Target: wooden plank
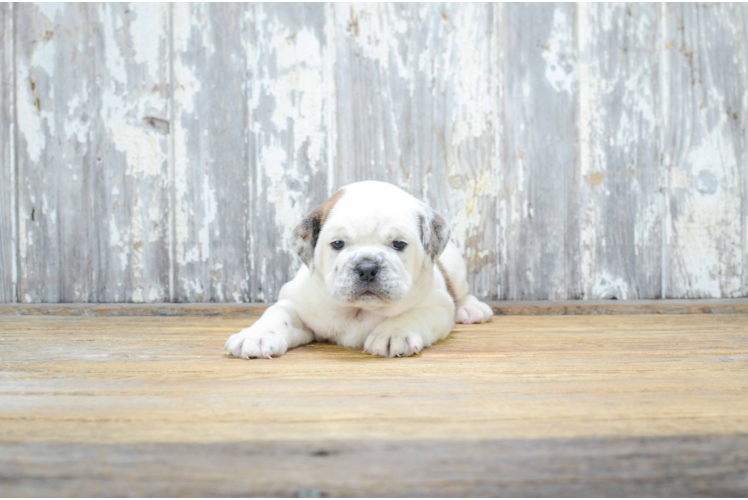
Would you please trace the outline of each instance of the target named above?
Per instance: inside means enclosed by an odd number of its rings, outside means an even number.
[[[337,160],[333,174],[336,187],[367,178],[392,182],[427,202],[448,219],[452,230],[452,237],[467,259],[472,292],[481,297],[497,298],[496,249],[497,230],[493,216],[497,209],[498,157],[496,139],[500,70],[496,55],[495,6],[490,4],[335,4],[338,139]]]
[[[334,134],[333,101],[334,78],[329,68],[334,37],[327,22],[329,8],[322,4],[267,4],[255,4],[250,12],[248,50],[252,55],[248,68],[251,134],[249,138],[252,179],[250,239],[251,282],[250,295],[253,301],[274,301],[283,285],[294,275],[300,264],[291,246],[292,231],[302,218],[332,193],[328,180]]]
[[[578,67],[578,54],[575,31],[576,7],[571,4],[541,4],[525,5],[505,4],[502,27],[505,65],[504,118],[504,142],[501,197],[503,241],[505,257],[501,264],[501,298],[510,300],[533,299],[563,300],[581,298],[579,203]]]
[[[743,210],[742,215],[743,255],[743,270],[748,269],[748,175],[744,168],[743,189],[741,196]],[[748,4],[742,4],[743,34],[742,58],[745,63],[742,67],[748,80]],[[743,134],[743,144],[748,145],[748,126],[746,125],[748,121],[748,100],[742,100],[743,106],[738,114]],[[748,292],[748,272],[743,272],[743,289]]]
[[[93,67],[96,86],[87,90],[93,105],[90,121],[78,123],[80,130],[90,129],[92,156],[85,158],[94,187],[93,197],[95,222],[92,231],[96,233],[96,290],[92,290],[94,300],[100,302],[161,302],[169,300],[169,164],[168,160],[170,131],[169,26],[169,7],[164,4],[96,4],[90,6],[89,19],[94,60]]]
[[[741,214],[745,209],[746,160],[744,148],[745,126],[740,115],[747,86],[745,48],[740,46],[744,36],[741,7],[736,4],[672,5],[665,6],[665,47],[663,59],[663,82],[664,130],[662,144],[662,164],[667,176],[666,260],[669,265],[665,283],[664,297],[744,297],[748,291],[745,286],[745,253]]]
[[[737,315],[652,316],[495,317],[489,324],[457,327],[451,336],[413,358],[384,359],[365,355],[358,350],[323,344],[306,345],[274,360],[238,360],[221,354],[224,338],[253,321],[246,318],[127,318],[3,317],[0,326],[0,457],[4,494],[38,496],[51,493],[75,496],[125,495],[154,496],[249,495],[346,496],[355,495],[543,496],[547,495],[592,496],[738,495],[746,489],[748,418],[744,371],[748,352],[748,325]]]
[[[748,314],[748,299],[698,299],[694,300],[678,299],[662,300],[642,300],[620,301],[603,300],[577,301],[494,301],[489,303],[496,315],[557,315],[664,314]],[[0,316],[11,315],[93,316],[193,316],[258,317],[270,306],[261,303],[247,304],[189,304],[156,303],[150,304],[16,304],[0,305]]]
[[[414,165],[413,150],[403,146],[416,139],[413,123],[415,111],[413,74],[418,52],[409,33],[419,22],[417,11],[418,6],[403,4],[356,4],[334,3],[336,102],[336,116],[338,120],[336,161],[333,172],[335,187],[367,179],[390,182],[410,191],[414,184],[422,181],[419,175],[410,175],[421,165]],[[423,24],[433,23],[436,19],[428,18]]]
[[[411,149],[411,158],[405,157],[405,164],[410,165],[413,191],[448,219],[452,233],[450,238],[456,243],[467,263],[470,292],[485,300],[499,299],[498,261],[496,217],[500,177],[499,120],[502,115],[500,95],[503,75],[498,54],[499,32],[497,4],[479,4],[428,4],[418,8],[412,22],[413,38],[413,82],[408,90],[414,106],[408,128],[403,150]]]
[[[13,6],[7,3],[0,5],[0,303],[16,302],[17,260],[16,252],[17,248],[16,224],[17,206],[15,198],[16,191],[13,126],[14,122],[13,103],[14,99],[13,86],[13,62],[14,58],[13,41]]]
[[[372,357],[356,349],[314,343],[272,360],[244,360],[225,357],[222,348],[227,336],[252,323],[252,318],[152,318],[4,317],[0,324],[0,442],[44,442],[110,444],[350,439],[357,440],[419,440],[550,439],[591,437],[728,436],[748,433],[748,401],[745,397],[745,362],[748,357],[748,326],[743,315],[662,315],[654,316],[499,316],[486,325],[458,326],[447,339],[411,358],[391,359]]]
[[[16,147],[19,197],[19,260],[22,273],[18,278],[18,300],[24,302],[84,302],[96,300],[96,231],[99,221],[94,210],[94,176],[91,158],[95,155],[90,136],[90,124],[93,116],[92,97],[97,87],[90,63],[92,59],[91,30],[88,25],[89,7],[84,4],[24,4],[14,6],[16,23],[16,76],[15,85],[17,125]]]
[[[612,4],[579,4],[579,27],[581,51],[580,76],[580,117],[581,159],[580,194],[582,199],[580,251],[583,297],[591,299],[653,299],[662,297],[662,222],[663,200],[658,151],[659,89],[659,55],[661,51],[660,6],[656,4]]]
[[[246,135],[248,126],[246,85],[249,77],[245,71],[248,56],[244,38],[246,7],[242,5],[192,3],[173,5],[174,49],[173,63],[174,81],[174,162],[175,216],[174,300],[183,302],[249,301],[249,226],[256,222],[248,218],[250,172],[248,168]]]
[[[18,76],[16,81],[19,141],[18,148],[21,268],[19,299],[25,302],[163,301],[168,298],[168,196],[167,176],[168,132],[168,19],[166,6],[114,5],[18,6]]]
[[[135,445],[37,444],[16,443],[0,445],[4,495],[19,497],[73,496],[80,497],[205,497],[209,496],[312,497],[535,497],[743,497],[748,487],[748,437],[744,435],[620,439],[490,440],[460,442],[432,440],[402,441],[293,441],[180,444],[144,443]]]

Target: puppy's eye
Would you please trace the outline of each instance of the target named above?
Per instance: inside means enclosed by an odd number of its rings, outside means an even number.
[[[400,251],[404,249],[407,245],[407,242],[397,240],[392,242],[392,247],[396,250]]]
[[[344,242],[340,240],[336,240],[331,243],[332,248],[338,250],[342,249],[343,248],[345,244]]]

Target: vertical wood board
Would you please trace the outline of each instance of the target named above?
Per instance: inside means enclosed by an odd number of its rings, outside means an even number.
[[[13,7],[10,3],[0,4],[0,303],[16,302],[17,261],[17,246],[15,222],[17,206],[15,198],[16,185],[13,140]]]
[[[248,213],[251,178],[247,156],[247,108],[245,87],[250,84],[245,73],[247,54],[244,31],[246,10],[253,7],[239,4],[192,4],[173,4],[174,48],[173,68],[174,76],[174,121],[175,257],[174,262],[175,300],[179,302],[236,302],[252,300],[248,285],[250,277],[248,232],[250,224]]]
[[[572,4],[504,4],[505,14],[502,28],[505,57],[503,108],[504,114],[502,169],[503,240],[506,260],[501,263],[502,299],[518,300],[531,298],[552,300],[581,298],[580,260],[579,256],[578,181],[579,138],[578,127],[578,57],[575,25],[577,8]]]
[[[101,222],[94,212],[94,176],[91,159],[95,154],[91,138],[94,94],[97,87],[91,62],[93,55],[89,14],[92,7],[86,4],[19,4],[14,6],[16,13],[16,76],[15,86],[17,117],[17,159],[19,194],[19,257],[22,273],[19,277],[19,300],[26,302],[87,302],[96,300],[97,230]]]
[[[294,275],[300,264],[292,249],[291,242],[293,228],[317,205],[321,203],[332,193],[328,179],[331,157],[330,142],[334,132],[330,117],[332,102],[330,94],[335,87],[329,67],[332,57],[330,43],[329,8],[322,4],[254,4],[251,11],[248,50],[251,54],[248,71],[250,131],[250,167],[253,179],[250,210],[251,298],[257,301],[276,301],[280,288]]]
[[[744,286],[745,260],[742,216],[745,202],[746,163],[744,126],[740,115],[747,90],[741,9],[737,4],[667,4],[664,9],[665,48],[663,58],[663,107],[664,135],[661,147],[662,168],[666,177],[667,208],[665,253],[669,268],[663,293],[667,297],[707,298],[744,296],[746,292]]]
[[[450,221],[453,239],[465,254],[473,291],[482,297],[495,297],[498,285],[495,267],[497,259],[495,219],[498,178],[495,134],[497,127],[497,95],[500,69],[495,59],[498,48],[494,23],[494,4],[471,4],[335,4],[335,28],[338,35],[336,68],[338,133],[338,154],[334,172],[336,188],[351,182],[370,179],[391,182],[430,204]]]
[[[580,237],[581,267],[584,298],[625,300],[662,297],[662,212],[664,207],[658,153],[658,123],[660,112],[659,102],[660,6],[655,4],[611,4],[579,4],[580,59],[580,194],[583,205],[579,214],[581,227]]]
[[[92,151],[87,160],[92,175],[96,238],[96,281],[95,300],[99,302],[161,302],[169,300],[169,220],[170,216],[168,175],[170,126],[169,31],[169,6],[164,4],[91,4],[90,27],[92,31],[93,69],[95,86],[89,95],[94,107],[90,124]]]

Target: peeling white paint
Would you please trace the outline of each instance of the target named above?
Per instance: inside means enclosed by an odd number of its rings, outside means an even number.
[[[217,210],[217,202],[215,193],[215,189],[211,185],[210,179],[207,173],[203,177],[202,195],[203,207],[203,218],[202,225],[199,231],[198,236],[201,251],[200,256],[202,260],[207,262],[210,258],[210,240],[209,229],[216,218]],[[217,229],[215,231],[215,237],[219,239],[220,235]]]
[[[737,161],[733,145],[725,142],[726,135],[722,129],[724,121],[702,136],[700,143],[692,146],[687,153],[683,168],[676,168],[671,171],[671,189],[678,194],[678,214],[672,220],[671,244],[677,244],[678,256],[682,263],[688,282],[684,287],[694,295],[707,297],[740,296],[742,289],[743,269],[742,265],[740,224],[741,206]],[[699,180],[709,176],[713,183],[705,190]],[[736,230],[725,230],[731,227]]]
[[[153,27],[165,26],[168,12],[168,4],[135,3],[128,7],[134,15],[131,25],[130,32],[132,42],[133,58],[134,63],[145,66],[148,75],[157,75],[162,64],[161,51],[164,45],[163,32]]]
[[[293,124],[294,150],[298,152],[308,143],[307,159],[314,170],[324,164],[325,118],[323,111],[324,83],[323,55],[320,42],[314,34],[304,28],[292,34],[277,22],[270,22],[267,30],[274,34],[269,46],[276,47],[277,75],[270,75],[267,68],[262,68],[262,78],[260,84],[262,91],[275,99],[275,108],[272,114],[272,120],[277,132],[288,131],[289,124]]]
[[[396,9],[407,9],[411,7],[392,4],[372,4],[357,3],[353,4],[336,4],[337,33],[344,34],[354,41],[364,57],[377,62],[381,68],[404,79],[410,77],[407,62],[402,60],[397,46],[399,35],[406,34],[409,27],[408,23],[400,19],[392,11]]]
[[[595,275],[591,290],[591,294],[593,298],[625,300],[629,299],[629,288],[628,284],[624,278],[614,276],[606,271],[601,271]]]
[[[45,16],[47,21],[51,23],[56,22],[57,16],[62,12],[65,7],[65,3],[55,2],[34,3],[34,7],[39,10],[41,14]]]
[[[650,23],[645,31],[651,38],[657,27],[653,20],[637,14],[650,6],[611,4],[578,4],[577,9],[577,35],[580,39],[579,88],[580,178],[581,191],[580,240],[582,290],[589,299],[607,298],[607,287],[620,280],[628,284],[627,298],[634,299],[659,293],[659,285],[651,276],[660,274],[659,263],[655,257],[661,250],[660,231],[662,207],[661,198],[656,192],[659,182],[656,164],[656,112],[657,98],[652,94],[656,80],[652,72],[656,65],[651,39],[641,37],[641,24]],[[612,246],[611,241],[632,249],[639,265],[631,266],[630,261],[613,255],[621,255],[620,248]],[[626,15],[627,9],[638,9],[624,28],[613,21]],[[612,294],[620,298],[620,287],[614,287]],[[621,211],[620,220],[610,214],[617,210]],[[640,186],[640,179],[649,179],[646,186]]]
[[[260,160],[264,167],[263,190],[266,194],[268,202],[274,209],[275,217],[272,225],[282,232],[281,247],[284,252],[289,252],[293,229],[306,214],[305,202],[306,193],[294,192],[287,189],[287,179],[297,179],[303,184],[305,179],[293,165],[288,165],[285,151],[281,145],[274,141],[263,149]]]
[[[490,87],[490,79],[486,77],[490,72],[488,53],[490,49],[486,33],[481,27],[482,17],[486,14],[482,5],[475,5],[470,8],[463,6],[451,12],[455,18],[450,20],[456,26],[451,34],[447,52],[445,73],[442,77],[445,82],[449,81],[453,82],[454,110],[454,120],[450,135],[453,148],[457,151],[469,141],[483,137],[491,130],[494,111],[491,106],[494,89]],[[465,47],[471,47],[470,55],[462,53]],[[450,63],[456,59],[457,64],[453,69]],[[473,168],[475,167],[466,165],[462,168]],[[454,159],[460,161],[459,155]]]
[[[54,43],[47,41],[38,43],[29,60],[22,57],[17,58],[19,76],[16,81],[17,111],[18,130],[26,142],[26,152],[33,163],[38,163],[46,146],[46,137],[45,128],[51,136],[56,135],[54,116],[52,111],[48,108],[49,104],[54,98],[54,89],[40,87],[40,77],[51,78],[54,73],[54,68],[56,53],[56,47]],[[32,91],[32,80],[34,87]]]
[[[747,100],[744,47],[731,51],[745,31],[732,6],[647,8],[636,5],[555,7],[548,29],[522,47],[505,47],[504,13],[530,6],[325,4],[319,17],[287,16],[283,6],[253,5],[240,8],[243,46],[227,60],[246,75],[245,100],[228,112],[247,113],[246,150],[236,151],[251,178],[245,200],[225,199],[210,167],[222,131],[210,128],[221,120],[206,119],[205,97],[221,92],[220,81],[201,74],[217,51],[215,19],[206,5],[145,5],[88,7],[95,32],[71,35],[59,26],[74,6],[44,4],[25,8],[37,34],[16,51],[15,107],[22,168],[35,169],[42,180],[18,179],[23,205],[36,206],[47,227],[23,214],[16,229],[22,266],[55,237],[58,223],[69,223],[53,191],[61,174],[78,186],[89,183],[76,152],[94,140],[85,154],[104,156],[93,165],[108,184],[100,231],[108,237],[111,292],[115,300],[152,301],[164,299],[156,264],[173,213],[178,293],[200,300],[274,299],[287,260],[292,229],[318,198],[333,192],[342,175],[382,175],[437,202],[451,220],[453,237],[470,261],[479,293],[484,293],[500,271],[517,277],[522,284],[545,283],[537,292],[562,299],[571,272],[579,272],[585,298],[637,299],[643,292],[633,270],[609,257],[632,252],[636,265],[650,262],[661,249],[663,282],[675,296],[734,296],[745,295],[748,234],[745,230],[744,114]],[[557,215],[560,221],[579,221],[579,240],[563,247],[560,228],[533,229],[546,223],[536,201],[540,158],[555,159],[555,145],[539,135],[565,125],[565,117],[546,116],[577,100],[579,142],[579,164],[565,166],[579,178],[579,210]],[[220,248],[223,209],[252,203],[246,234],[248,249]],[[76,87],[61,87],[61,56],[71,52],[98,57],[93,72],[80,70]],[[514,269],[522,243],[543,251],[550,245],[567,253],[547,269],[528,259]],[[357,121],[339,121],[351,110],[337,106],[351,84],[373,98],[357,104]],[[169,135],[147,124],[145,117],[168,120],[169,63],[173,64],[175,110]],[[237,274],[223,251],[235,258],[248,251],[253,284]],[[663,174],[649,177],[646,149],[657,138]],[[83,281],[67,285],[69,296],[88,301],[92,293]],[[629,226],[616,234],[610,208],[617,202]],[[516,61],[532,67],[525,71],[510,65],[512,49],[525,51]],[[171,142],[174,179],[165,178]],[[353,122],[366,133],[354,135],[341,127]],[[44,298],[36,291],[19,293],[28,301]],[[651,47],[660,64],[643,64]],[[166,62],[171,34],[177,57]],[[623,39],[616,53],[600,48]],[[279,248],[261,250],[271,235]],[[161,203],[173,187],[173,207]],[[504,268],[498,271],[489,260],[494,253]],[[503,151],[506,137],[522,137]],[[550,103],[549,109],[533,109],[533,102]],[[87,276],[107,276],[95,268]],[[167,32],[172,10],[174,33]],[[683,34],[677,26],[686,12]],[[346,63],[359,69],[344,73]],[[502,95],[510,81],[512,95]]]
[[[106,69],[111,79],[124,87],[128,84],[127,75],[125,67],[125,58],[121,51],[118,38],[118,31],[122,29],[122,21],[119,17],[111,15],[111,6],[103,3],[100,7],[102,16],[106,20],[103,22],[104,30],[104,42]],[[112,25],[116,22],[118,26]]]
[[[450,225],[455,242],[463,251],[465,248],[466,236],[476,234],[485,222],[484,215],[481,211],[480,202],[484,197],[489,196],[497,191],[496,179],[489,169],[478,172],[475,178],[462,177],[453,179],[458,183],[453,182],[449,200],[450,212]]]
[[[563,8],[555,8],[552,29],[541,55],[546,63],[545,76],[548,82],[556,92],[565,92],[571,95],[576,89],[576,61],[573,54],[574,46],[572,24]]]

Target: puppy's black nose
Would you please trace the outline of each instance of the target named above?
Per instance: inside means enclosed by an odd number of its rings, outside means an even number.
[[[360,279],[365,282],[369,282],[373,280],[377,274],[379,268],[377,264],[373,262],[369,261],[364,261],[357,265],[356,270]]]

